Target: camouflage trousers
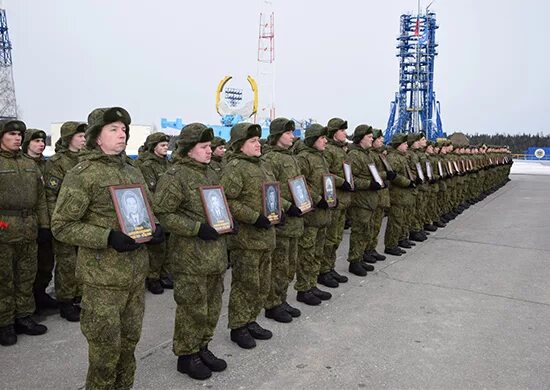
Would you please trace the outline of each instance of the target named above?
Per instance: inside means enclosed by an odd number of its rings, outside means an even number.
[[[345,226],[346,210],[348,209],[337,209],[332,212],[330,224],[326,227],[326,238],[324,248],[324,255],[321,260],[320,269],[320,273],[325,273],[333,269],[334,269],[336,260],[336,252],[342,240]]]
[[[348,260],[351,263],[362,261],[364,253],[370,240],[369,234],[373,231],[371,227],[374,212],[369,209],[357,207],[352,207],[351,214],[353,216],[351,220],[351,230],[349,247]]]
[[[231,329],[236,329],[255,321],[263,308],[270,290],[271,276],[271,250],[253,250],[231,249],[230,255],[232,270],[232,278],[228,312],[228,327]]]
[[[371,220],[372,222],[369,224],[370,230],[368,234],[368,239],[366,249],[368,251],[372,250],[376,250],[378,243],[378,236],[379,236],[383,219],[385,213],[385,209],[381,207],[377,207],[374,211]]]
[[[131,287],[123,290],[83,285],[81,321],[81,329],[88,342],[88,359],[89,363],[85,389],[131,389],[133,385],[136,366],[134,352],[141,335],[142,323],[144,312],[144,280],[136,280]]]
[[[53,272],[54,268],[54,251],[52,241],[44,244],[38,244],[37,255],[37,270],[35,279],[34,284],[34,291],[45,291],[49,284],[52,279]]]
[[[152,245],[147,246],[149,258],[149,271],[148,278],[153,279],[158,279],[166,277],[171,274],[171,270],[169,264],[169,258],[170,258],[167,254],[167,243],[165,240],[163,243]]]
[[[178,274],[174,275],[174,299],[177,303],[173,341],[173,353],[178,356],[192,354],[197,352],[211,341],[220,315],[222,303],[224,273],[220,274],[204,275]]]
[[[269,309],[279,305],[286,301],[287,297],[287,291],[290,283],[294,277],[297,255],[298,257],[298,242],[299,238],[295,238],[276,236],[276,247],[272,254],[271,271],[271,282],[270,291],[265,304],[265,308]]]
[[[76,264],[78,247],[73,246],[54,240],[54,249],[56,262],[55,271],[55,284],[56,298],[60,301],[71,301],[76,297],[81,295],[81,287],[76,276]]]
[[[14,323],[14,319],[28,316],[34,313],[35,307],[33,292],[33,284],[35,280],[37,265],[37,245],[35,241],[23,241],[19,242],[6,244],[0,244],[0,327],[9,325]]]
[[[392,204],[389,210],[388,220],[385,233],[384,242],[386,248],[393,248],[397,246],[399,241],[408,236],[408,227],[406,219],[406,207],[401,205],[396,205]]]
[[[423,230],[424,223],[425,219],[425,213],[427,202],[427,196],[428,192],[424,191],[418,191],[418,195],[415,201],[415,206],[412,211],[413,211],[411,220],[411,224],[410,229],[413,231],[419,231]]]
[[[326,227],[305,226],[303,235],[298,244],[299,250],[296,272],[296,282],[293,288],[298,291],[305,291],[309,290],[317,285],[317,277],[319,273],[322,258],[324,254],[324,248],[326,232]]]

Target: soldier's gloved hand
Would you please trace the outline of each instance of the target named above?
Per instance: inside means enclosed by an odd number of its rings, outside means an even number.
[[[410,183],[408,187],[411,188],[416,188],[416,183],[415,185],[414,181],[410,181]]]
[[[160,224],[156,224],[156,228],[154,233],[152,239],[145,244],[151,245],[154,245],[159,244],[165,241],[166,238],[165,233]]]
[[[374,190],[380,190],[382,187],[379,183],[374,180],[372,180],[370,184],[369,189]]]
[[[286,215],[283,211],[281,214],[281,217],[278,225],[277,226],[281,227],[285,225],[286,221]]]
[[[321,201],[319,201],[316,207],[320,209],[327,209],[329,208],[328,204],[324,198],[322,198]]]
[[[436,183],[436,179],[432,179],[428,182],[431,184],[435,184]]]
[[[240,228],[240,226],[236,219],[234,218],[232,218],[233,226],[232,231],[228,234],[232,234],[234,235],[238,233]]]
[[[293,204],[291,204],[286,213],[290,216],[293,217],[300,217],[302,214],[301,210],[296,206]]]
[[[258,218],[254,224],[255,227],[259,228],[268,229],[272,226],[271,223],[267,217],[266,217],[262,214],[260,214]]]
[[[354,190],[351,185],[351,184],[346,181],[345,180],[341,187],[342,190],[346,192],[354,192]]]
[[[127,252],[132,251],[140,247],[140,244],[136,243],[134,239],[120,231],[115,230],[111,230],[108,239],[108,244],[114,249],[118,252]]]
[[[421,178],[419,177],[418,176],[415,180],[415,184],[417,185],[421,185],[423,182]]]
[[[389,181],[394,181],[397,176],[397,174],[393,171],[387,171],[386,176]]]
[[[46,244],[52,241],[53,237],[51,230],[48,228],[40,228],[39,227],[37,240],[38,244]]]
[[[205,223],[201,223],[198,234],[198,237],[203,240],[216,240],[219,238],[219,234],[214,228],[209,225]]]

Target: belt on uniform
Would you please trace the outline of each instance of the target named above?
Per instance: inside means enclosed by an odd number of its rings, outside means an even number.
[[[32,209],[9,210],[4,210],[0,209],[0,215],[9,216],[16,216],[25,218],[34,214],[34,210]]]

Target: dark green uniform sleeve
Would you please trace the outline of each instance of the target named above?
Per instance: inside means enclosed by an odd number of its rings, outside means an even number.
[[[300,170],[302,174],[306,179],[312,176],[311,167],[308,160],[306,156],[302,155],[297,155],[297,159]],[[314,204],[319,203],[323,199],[323,195],[310,185],[309,190]]]
[[[250,224],[254,224],[261,213],[255,211],[237,199],[243,189],[243,182],[241,174],[228,167],[223,173],[220,182],[224,189],[232,215],[239,221]]]

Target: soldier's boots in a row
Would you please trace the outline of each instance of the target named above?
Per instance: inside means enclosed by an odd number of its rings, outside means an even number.
[[[446,227],[446,223],[441,220],[440,220],[433,222],[433,225],[438,228],[442,228]]]
[[[163,294],[164,290],[164,288],[161,283],[160,279],[156,279],[146,278],[146,286],[149,291],[153,294],[158,295]]]
[[[79,308],[76,304],[75,305],[73,300],[69,301],[60,301],[60,307],[59,309],[60,315],[63,319],[64,318],[70,322],[79,322],[80,320],[80,306]]]
[[[219,372],[223,371],[227,368],[227,364],[224,360],[217,357],[208,349],[208,344],[200,349],[198,353],[187,355],[178,356],[177,370],[188,375],[194,379],[203,380],[209,378],[212,374],[212,372]]]
[[[298,309],[290,305],[289,305],[286,301],[282,303],[283,308],[294,318],[300,317],[301,313],[302,312]]]
[[[409,239],[412,241],[422,242],[426,240],[427,238],[427,236],[420,231],[411,231],[409,234]]]
[[[29,316],[20,318],[16,318],[15,321],[14,326],[16,334],[37,335],[41,335],[47,332],[47,327],[43,325],[37,323]]]
[[[367,275],[367,271],[364,266],[363,264],[371,266],[369,265],[371,264],[363,263],[360,261],[356,262],[350,262],[349,264],[348,271],[353,274],[359,276],[363,277]]]
[[[57,309],[59,306],[59,302],[46,293],[45,288],[38,288],[34,290],[34,296],[36,308],[37,312],[45,310],[53,309]]]
[[[256,345],[255,339],[262,340],[266,340],[271,339],[273,335],[271,331],[262,327],[256,322],[252,322],[241,327],[230,331],[230,339],[234,342],[240,347],[244,349],[250,349],[255,347]]]
[[[265,312],[265,317],[271,319],[273,319],[278,322],[284,323],[288,323],[292,322],[292,316],[286,311],[282,305],[278,305],[268,309],[266,307]]]
[[[386,247],[384,251],[384,253],[394,256],[400,256],[402,255],[404,251],[400,250],[401,249],[397,246],[389,248]]]
[[[329,271],[318,275],[317,280],[318,283],[331,288],[335,288],[339,287],[339,283],[346,283],[349,279],[345,276],[340,274],[333,269]]]
[[[305,291],[299,291],[297,294],[297,301],[304,303],[308,305],[313,306],[319,305],[322,301],[331,299],[332,295],[328,292],[321,290],[316,287],[314,287],[309,290]]]
[[[433,232],[437,231],[438,227],[432,224],[425,224],[424,226],[424,230],[429,232]]]
[[[11,324],[3,327],[0,327],[0,345],[5,346],[9,346],[13,345],[17,343],[17,336],[15,332],[14,326],[15,325]]]
[[[367,254],[373,257],[378,261],[384,261],[386,258],[387,257],[377,252],[375,248],[374,250],[369,250],[365,252]]]

